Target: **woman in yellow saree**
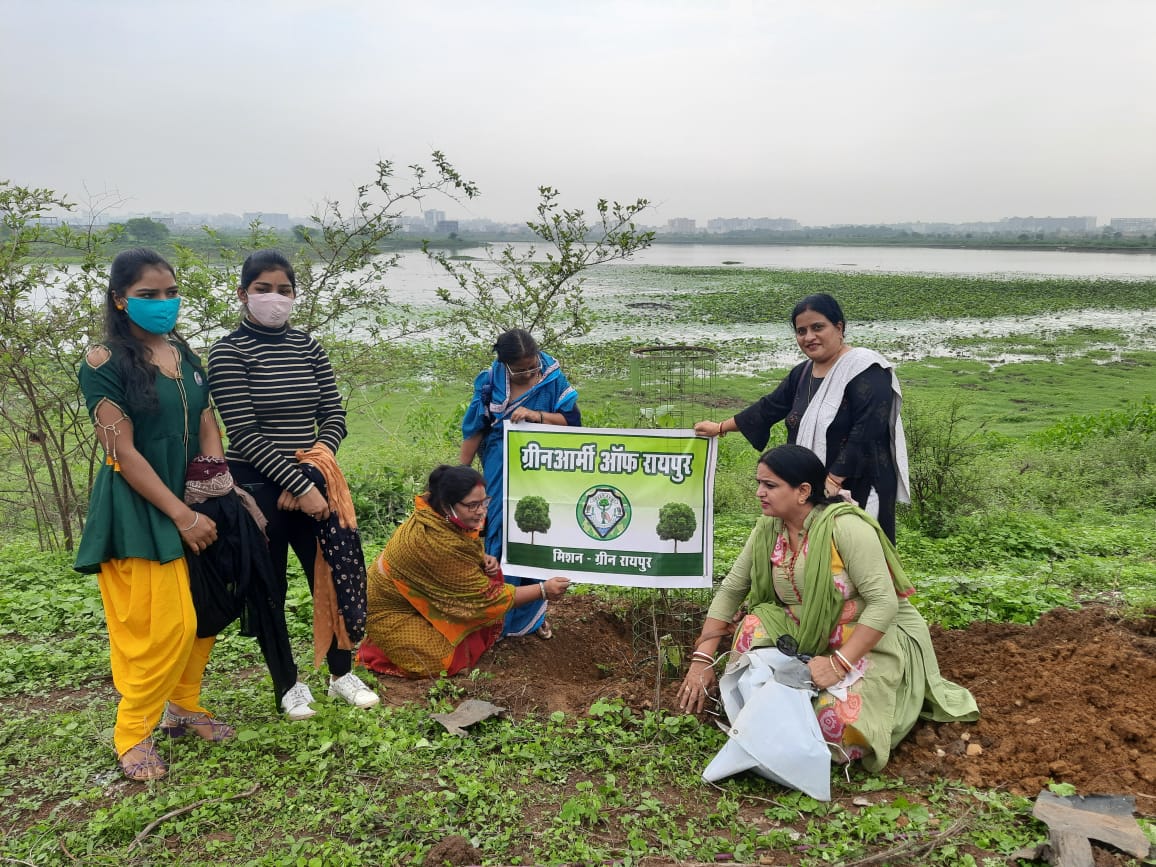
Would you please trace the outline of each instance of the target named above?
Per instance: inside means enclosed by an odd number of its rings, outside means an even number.
[[[505,583],[497,559],[485,554],[481,534],[489,502],[483,477],[469,466],[440,465],[430,475],[426,492],[415,498],[415,512],[397,530],[368,571],[368,631],[359,653],[359,662],[374,671],[401,677],[435,677],[443,673],[451,675],[472,666],[500,637],[505,615],[512,608],[546,600],[557,601],[565,594],[570,582],[562,576],[518,587]]]

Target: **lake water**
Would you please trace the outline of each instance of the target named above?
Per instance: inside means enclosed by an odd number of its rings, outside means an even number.
[[[1018,278],[1043,277],[1143,279],[1156,280],[1156,253],[1107,253],[1076,251],[990,250],[934,248],[831,246],[725,245],[694,244],[678,245],[659,244],[642,251],[627,262],[616,262],[591,271],[587,279],[591,284],[610,287],[615,281],[608,269],[637,266],[718,267],[750,267],[795,270],[818,270],[873,273],[912,273],[966,275]],[[402,254],[399,267],[388,276],[389,294],[398,302],[417,304],[432,302],[436,288],[452,285],[443,270],[417,250]],[[463,249],[463,254],[484,260],[485,253],[481,248]],[[514,244],[516,251],[525,251],[530,245]]]
[[[1042,277],[1156,280],[1156,253],[1110,253],[1054,251],[837,246],[709,245],[653,245],[630,260],[592,269],[586,276],[587,285],[604,305],[624,290],[624,282],[615,271],[642,266],[739,267],[873,273],[972,275],[1023,281]],[[1077,329],[1095,328],[1119,331],[1120,341],[1094,347],[1114,352],[1156,348],[1156,328],[1146,325],[1151,318],[1129,311],[1090,309],[1042,315],[953,319],[948,328],[938,322],[903,320],[853,324],[855,342],[878,349],[894,360],[971,357],[997,365],[1036,357],[1007,351],[997,341],[1018,333],[1046,339]],[[659,315],[627,325],[599,321],[583,343],[623,337],[641,345],[678,342],[714,346],[746,338],[764,339],[770,346],[760,352],[744,348],[742,359],[721,363],[720,370],[735,372],[791,366],[799,357],[788,322],[755,324],[674,323]],[[433,302],[437,286],[451,286],[443,270],[420,253],[407,253],[387,281],[392,298],[419,306]],[[952,339],[993,340],[990,350],[976,345],[962,350]],[[482,259],[484,250],[475,249],[462,252]],[[634,284],[629,290],[631,298],[643,297]],[[645,298],[656,292],[648,287]],[[1156,288],[1151,302],[1156,308]],[[522,252],[528,245],[514,245]]]

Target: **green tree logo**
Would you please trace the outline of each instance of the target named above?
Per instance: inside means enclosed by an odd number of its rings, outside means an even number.
[[[545,533],[550,529],[551,525],[548,502],[541,496],[527,496],[518,501],[514,515],[515,522],[521,531],[531,535],[531,544],[534,544],[534,533]]]
[[[677,542],[686,542],[693,536],[697,528],[697,521],[693,510],[688,504],[677,502],[670,502],[661,507],[657,527],[657,536],[663,540],[674,540],[674,552],[677,553]]]
[[[576,517],[580,529],[591,538],[601,541],[615,539],[622,535],[630,524],[632,513],[631,504],[623,492],[609,485],[600,485],[588,489],[579,497],[576,508]]]

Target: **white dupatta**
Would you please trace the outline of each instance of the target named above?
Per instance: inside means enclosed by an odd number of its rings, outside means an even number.
[[[905,503],[910,502],[907,448],[901,419],[902,393],[892,364],[879,353],[869,349],[856,347],[839,357],[823,379],[802,417],[796,436],[796,443],[813,451],[826,466],[827,462],[826,447],[826,432],[841,406],[846,388],[850,381],[873,365],[878,365],[890,373],[893,396],[890,419],[891,449],[897,475],[897,501]],[[878,493],[872,487],[865,510],[874,517],[878,517]]]

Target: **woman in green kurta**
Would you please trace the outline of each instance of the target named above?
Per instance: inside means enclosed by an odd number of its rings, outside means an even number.
[[[713,666],[719,645],[745,600],[750,612],[737,626],[731,651],[737,654],[759,647],[774,647],[807,659],[812,683],[820,691],[813,703],[821,729],[836,761],[861,760],[866,769],[878,772],[886,763],[892,750],[922,716],[939,722],[977,720],[979,711],[969,691],[941,677],[927,625],[907,597],[913,593],[893,547],[876,521],[856,506],[824,496],[824,465],[810,450],[788,444],[762,454],[757,468],[758,498],[763,512],[744,548],[713,600],[678,698],[682,710],[700,712],[715,683]]]
[[[106,302],[105,342],[88,350],[78,377],[105,459],[97,473],[75,566],[78,571],[97,574],[108,627],[113,682],[120,695],[113,738],[121,769],[130,780],[146,782],[164,776],[168,769],[151,739],[155,725],[174,738],[190,732],[205,740],[220,741],[232,736],[234,729],[214,719],[200,704],[201,679],[215,638],[198,638],[184,548],[200,554],[217,539],[214,520],[191,509],[183,500],[186,468],[198,453],[223,458],[219,432],[209,405],[207,381],[197,358],[174,330],[180,305],[180,293],[172,267],[153,250],[135,249],[121,252],[112,263]]]

